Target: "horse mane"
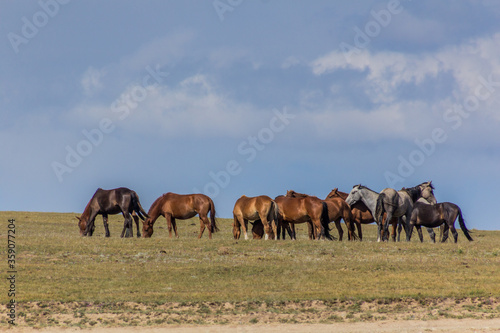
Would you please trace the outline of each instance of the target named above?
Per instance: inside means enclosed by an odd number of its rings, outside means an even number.
[[[371,189],[366,186],[360,184],[358,185],[353,186],[353,188],[356,186],[360,187],[358,188],[361,189],[366,189],[372,192],[376,192],[375,193],[377,192]]]
[[[161,205],[161,204],[165,198],[165,196],[169,193],[164,193],[164,194],[157,198],[153,203],[150,208],[148,212],[148,215],[150,215],[156,210],[158,210]]]
[[[301,193],[299,193],[293,190],[289,190],[288,189],[286,197],[287,195],[287,198],[289,193],[290,193],[290,197],[309,197],[309,195]]]
[[[80,217],[82,219],[86,218],[87,219],[90,217],[91,213],[91,207],[90,209],[91,204],[93,201],[97,193],[102,190],[102,188],[98,188],[89,201],[86,206],[83,212]]]
[[[412,200],[414,202],[415,202],[421,197],[422,193],[422,191],[419,185],[417,185],[417,186],[409,188],[404,188],[400,189],[406,191]]]

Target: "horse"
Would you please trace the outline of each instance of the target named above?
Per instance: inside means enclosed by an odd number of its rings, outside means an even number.
[[[407,241],[410,241],[414,227],[416,227],[419,235],[420,241],[423,242],[423,237],[421,227],[433,228],[444,224],[444,229],[441,242],[446,242],[448,235],[448,231],[451,230],[454,238],[454,242],[457,243],[458,235],[454,225],[458,216],[460,227],[466,237],[469,241],[473,241],[465,224],[460,207],[453,203],[446,202],[430,205],[419,200],[414,205],[409,224],[409,229],[407,235]],[[430,237],[432,241],[435,242],[435,238]]]
[[[354,224],[351,223],[353,216],[352,218],[351,210],[349,206],[345,201],[340,198],[330,197],[327,196],[325,200],[323,200],[327,205],[329,220],[329,222],[334,222],[339,233],[339,241],[342,241],[343,235],[343,230],[340,223],[341,219],[343,219],[348,229],[348,240],[354,240],[356,237],[354,231]],[[309,196],[309,195],[296,192],[292,190],[288,190],[286,196],[289,197],[305,197]]]
[[[284,226],[286,227],[292,239],[296,239],[295,229],[290,229],[289,224],[302,223],[308,222],[311,226],[309,234],[309,238],[324,239],[333,239],[329,232],[329,225],[327,205],[321,199],[314,197],[303,197],[299,198],[282,196],[279,196],[274,199],[278,207],[278,227]],[[278,231],[278,238],[279,236],[279,229]]]
[[[215,215],[216,213],[214,204],[211,198],[203,194],[190,194],[184,195],[168,192],[157,198],[150,208],[148,212],[149,217],[143,222],[143,237],[148,238],[152,236],[154,224],[160,215],[166,217],[169,233],[169,237],[172,238],[172,226],[175,233],[175,237],[178,238],[176,219],[184,220],[189,219],[198,214],[200,221],[200,231],[198,237],[200,239],[205,229],[208,228],[209,239],[212,239],[212,233],[219,230],[216,224]],[[207,216],[210,211],[210,222]]]
[[[277,234],[277,207],[275,202],[269,197],[264,195],[253,197],[248,197],[244,195],[236,201],[233,211],[233,217],[234,221],[233,226],[233,235],[235,239],[239,239],[241,234],[241,226],[243,228],[245,240],[248,240],[247,228],[249,220],[260,220],[266,233],[264,238],[267,240],[271,234],[271,227],[270,225],[272,222],[273,236]]]
[[[262,220],[258,219],[249,223],[252,224],[252,231],[253,239],[260,239],[264,238],[265,231],[264,228],[264,224],[263,226]],[[269,236],[271,239],[275,239],[275,234],[271,228]],[[234,227],[234,222],[233,225]]]
[[[399,218],[398,235],[398,242],[403,218],[405,223],[405,231],[408,235],[408,227],[414,203],[420,198],[426,199],[429,203],[434,204],[437,202],[434,196],[432,182],[426,182],[411,188],[404,188],[399,191],[397,191],[391,188],[387,188],[381,191],[377,199],[376,210],[374,217],[377,220],[379,240],[382,236],[382,227],[386,233],[387,232],[388,226],[388,222],[393,216]],[[387,216],[385,220],[386,224],[382,224],[382,214],[387,211]]]
[[[92,236],[95,229],[95,219],[98,214],[102,214],[105,231],[105,237],[110,237],[110,232],[108,226],[108,215],[112,215],[122,213],[125,219],[121,237],[133,237],[133,232],[131,214],[137,226],[137,237],[141,236],[139,228],[139,216],[143,221],[148,215],[141,206],[138,196],[135,192],[127,188],[122,187],[117,189],[106,190],[98,188],[88,203],[80,217],[77,216],[81,236]]]
[[[351,209],[352,221],[356,226],[358,232],[358,236],[361,242],[362,240],[362,229],[361,224],[370,224],[376,221],[375,220],[370,210],[363,201],[360,200],[355,202],[350,205]],[[334,188],[327,196],[327,199],[339,198],[345,201],[349,194],[344,192],[339,191],[338,188]],[[392,238],[395,242],[396,236],[397,218],[393,218],[390,223],[393,225],[392,234]]]

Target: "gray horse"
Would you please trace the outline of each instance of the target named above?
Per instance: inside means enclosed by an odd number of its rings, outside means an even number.
[[[420,198],[423,198],[432,204],[438,203],[434,196],[432,182],[428,181],[411,188],[404,188],[399,191],[397,191],[391,188],[387,188],[381,191],[378,197],[374,216],[378,224],[378,229],[379,239],[381,239],[383,234],[388,231],[388,226],[387,224],[393,216],[399,218],[399,225],[401,226],[404,218],[405,231],[408,235],[409,228],[409,224],[414,203]],[[387,214],[385,224],[382,223],[382,218],[385,211]],[[400,238],[400,231],[398,234],[398,242]],[[397,227],[399,232],[401,227]],[[384,230],[382,232],[382,226]]]
[[[396,199],[393,207],[391,201],[387,205],[391,208],[391,214],[384,208],[380,206],[385,200],[379,201],[380,194],[364,186],[360,185],[354,186],[345,201],[352,206],[355,202],[362,201],[367,207],[373,215],[378,226],[378,235],[377,242],[383,240],[383,236],[388,232],[388,224],[392,217],[399,217],[398,236],[398,242],[400,239],[400,235],[402,227],[402,217],[407,217],[405,220],[405,233],[408,229],[406,226],[410,219],[411,211],[414,201],[421,197],[425,198],[432,203],[436,202],[433,192],[433,187],[431,182],[425,182],[413,188],[396,191],[392,189],[385,189],[383,199],[389,198]],[[382,219],[384,211],[388,214],[384,226],[384,233],[382,233]],[[379,211],[377,213],[377,205],[379,205]],[[395,208],[399,208],[397,213]]]

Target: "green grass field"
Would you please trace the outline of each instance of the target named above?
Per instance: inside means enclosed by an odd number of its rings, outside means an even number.
[[[458,243],[432,244],[425,233],[425,243],[419,243],[416,233],[411,242],[390,243],[376,243],[375,225],[364,226],[364,242],[313,241],[307,240],[305,224],[298,227],[298,241],[233,240],[230,219],[218,219],[220,231],[209,241],[207,232],[201,240],[196,238],[199,230],[199,219],[178,221],[179,239],[169,238],[165,220],[160,217],[155,226],[153,238],[120,239],[123,222],[121,215],[110,217],[111,238],[105,238],[101,216],[96,221],[96,231],[93,237],[80,237],[75,214],[49,213],[0,212],[0,237],[4,239],[1,254],[7,268],[7,220],[14,217],[16,223],[16,303],[84,302],[97,303],[137,302],[148,304],[161,304],[167,302],[193,303],[202,302],[286,302],[351,300],[362,301],[405,299],[463,298],[470,297],[500,297],[500,231],[487,231],[473,230],[474,242],[468,242],[460,230]],[[9,301],[7,290],[0,292],[2,305]],[[332,223],[332,235],[338,235]]]

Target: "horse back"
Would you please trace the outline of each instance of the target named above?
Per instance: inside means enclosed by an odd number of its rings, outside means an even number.
[[[198,214],[207,214],[210,209],[212,200],[207,196],[203,194],[178,194],[169,192],[163,195],[162,210],[164,214],[171,214],[174,218],[185,219],[190,218]]]

